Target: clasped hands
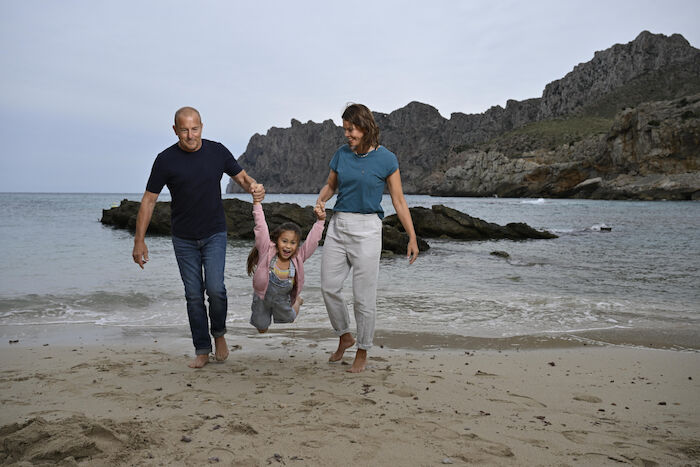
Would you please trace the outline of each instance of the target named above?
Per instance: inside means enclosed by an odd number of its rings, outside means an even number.
[[[258,183],[252,183],[250,189],[251,187],[251,193],[253,197],[253,201],[258,203],[263,201],[262,200],[264,199],[265,195],[265,189],[263,185]]]

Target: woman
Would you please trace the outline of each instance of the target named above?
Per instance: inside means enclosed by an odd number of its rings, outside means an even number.
[[[353,280],[354,313],[357,326],[357,353],[349,372],[358,373],[365,369],[368,351],[372,346],[375,325],[377,280],[382,241],[382,220],[384,216],[381,203],[385,185],[387,186],[397,215],[409,237],[407,256],[411,265],[419,254],[412,218],[403,193],[397,158],[394,154],[379,144],[379,130],[372,114],[366,106],[359,104],[350,104],[345,110],[342,116],[347,144],[337,150],[330,163],[330,173],[326,184],[320,191],[317,202],[318,207],[325,210],[325,203],[338,191],[333,217],[330,221],[323,248],[321,275],[322,294],[331,323],[339,339],[338,349],[329,357],[331,362],[341,361],[345,351],[356,343],[350,331],[349,313],[342,295],[343,283],[352,268]]]

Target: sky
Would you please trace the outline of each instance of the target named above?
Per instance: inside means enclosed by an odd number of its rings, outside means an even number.
[[[254,133],[265,134],[270,127],[289,127],[291,119],[319,122],[329,119],[340,125],[340,115],[348,102],[358,102],[386,114],[417,100],[434,106],[447,119],[452,112],[480,113],[495,105],[505,106],[507,100],[540,97],[545,85],[568,74],[577,64],[591,60],[594,52],[632,41],[642,30],[665,34],[681,33],[694,47],[700,47],[700,0],[540,1],[459,0],[286,1],[145,1],[123,0],[116,2],[74,1],[0,0],[0,192],[58,192],[143,193],[155,155],[177,141],[172,128],[174,111],[185,105],[196,107],[202,115],[205,138],[221,142],[238,158]],[[250,174],[263,182],[265,174]]]

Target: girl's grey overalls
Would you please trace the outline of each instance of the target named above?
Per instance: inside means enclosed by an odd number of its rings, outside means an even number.
[[[269,263],[269,281],[264,300],[259,298],[254,292],[253,301],[251,307],[252,312],[250,320],[250,323],[259,330],[267,330],[273,318],[275,323],[290,323],[295,320],[296,314],[292,307],[290,299],[290,294],[294,284],[295,270],[293,263],[290,260],[289,274],[289,278],[284,280],[279,278],[274,272],[274,266],[277,258],[276,254]]]

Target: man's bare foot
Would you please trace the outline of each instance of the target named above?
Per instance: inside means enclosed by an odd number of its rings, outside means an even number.
[[[345,350],[351,347],[355,344],[355,340],[350,333],[346,333],[339,337],[339,342],[338,349],[333,353],[329,359],[329,362],[336,362],[341,360],[344,354]]]
[[[295,318],[299,316],[300,308],[302,304],[303,306],[304,301],[302,297],[301,299],[300,295],[296,300],[292,307],[295,312],[296,315]]]
[[[187,365],[191,368],[201,368],[205,366],[209,361],[209,355],[207,354],[199,354],[201,355],[196,355],[196,358],[190,363]]]
[[[268,329],[260,330],[259,328],[258,331],[261,334],[265,333],[269,330]]]
[[[226,360],[229,356],[229,352],[226,341],[224,336],[214,338],[215,346],[215,358],[217,362],[222,362]]]

